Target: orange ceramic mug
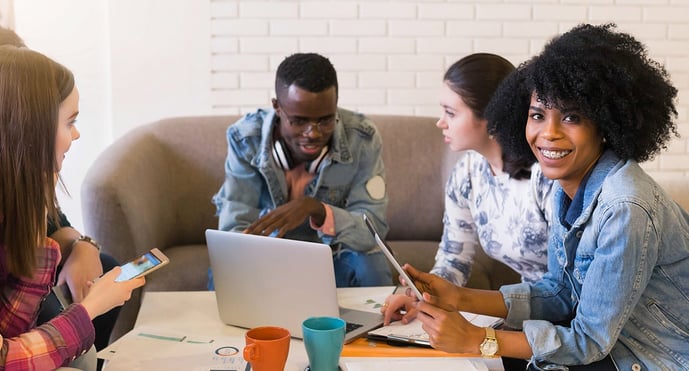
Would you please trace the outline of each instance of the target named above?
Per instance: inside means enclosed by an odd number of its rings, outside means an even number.
[[[284,328],[267,326],[254,328],[248,331],[245,336],[246,345],[243,352],[244,359],[251,364],[252,371],[280,371],[284,370],[289,350],[290,334],[288,330]]]

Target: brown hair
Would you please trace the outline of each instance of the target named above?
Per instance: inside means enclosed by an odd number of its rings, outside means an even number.
[[[500,56],[488,53],[475,53],[461,59],[449,67],[444,76],[444,80],[453,91],[460,96],[463,101],[472,111],[475,117],[482,119],[486,119],[486,110],[494,94],[500,85],[515,69],[511,62]],[[516,158],[502,148],[503,170],[511,177],[515,179],[528,179],[530,175],[530,167],[535,162],[535,158],[522,159]]]
[[[494,54],[486,53],[474,53],[459,60],[449,67],[445,74],[443,79],[454,92],[459,95],[464,102],[473,112],[477,118],[484,118],[484,111],[494,93],[499,85],[515,68],[509,61],[502,57]]]
[[[71,93],[74,87],[74,77],[68,69],[37,52],[12,46],[0,46],[0,243],[4,245],[6,266],[0,268],[17,277],[22,276],[31,277],[35,266],[35,249],[45,241],[46,227],[46,216],[55,218],[57,214],[57,200],[55,192],[57,167],[55,155],[55,144],[60,103]]]

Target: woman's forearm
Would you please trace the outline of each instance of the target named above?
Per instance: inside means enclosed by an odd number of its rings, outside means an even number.
[[[507,310],[502,293],[496,290],[486,290],[467,288],[463,287],[459,289],[457,301],[457,308],[462,311],[486,315],[503,318],[507,317]]]

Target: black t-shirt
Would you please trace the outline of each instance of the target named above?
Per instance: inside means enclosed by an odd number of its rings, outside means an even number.
[[[54,221],[49,217],[47,221],[47,236],[50,236],[58,230],[59,228],[64,227],[71,227],[71,225],[66,216],[61,210],[58,210],[58,220],[56,224],[55,221]]]

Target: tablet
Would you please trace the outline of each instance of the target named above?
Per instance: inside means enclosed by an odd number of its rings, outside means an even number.
[[[399,262],[397,261],[395,257],[392,249],[388,246],[386,242],[381,239],[372,222],[368,218],[365,213],[363,217],[366,224],[368,228],[373,235],[376,241],[383,253],[411,289],[419,300],[423,302],[423,298],[421,293],[415,285],[413,281],[403,269]]]

